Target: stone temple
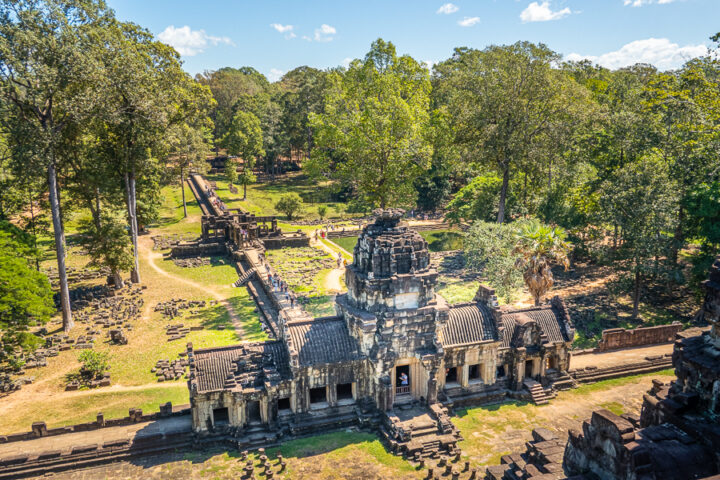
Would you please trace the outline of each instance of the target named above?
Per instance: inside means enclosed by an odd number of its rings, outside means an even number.
[[[560,388],[570,388],[572,381],[567,373],[574,329],[563,301],[557,297],[544,306],[520,309],[499,307],[493,291],[481,286],[473,302],[451,305],[435,293],[438,272],[431,267],[427,242],[401,221],[402,210],[376,211],[376,221],[363,229],[354,251],[354,262],[346,268],[347,293],[336,297],[336,316],[311,319],[309,315],[279,315],[276,340],[199,350],[188,349],[190,376],[189,385],[194,431],[201,435],[217,435],[227,439],[255,434],[266,439],[351,425],[377,426],[395,446],[400,445],[411,452],[431,448],[452,450],[458,437],[447,418],[447,407],[495,402],[511,397],[544,403]]]

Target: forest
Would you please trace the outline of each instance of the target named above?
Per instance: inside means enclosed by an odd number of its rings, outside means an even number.
[[[449,222],[464,230],[468,262],[485,276],[502,297],[524,280],[521,266],[533,261],[526,252],[542,250],[552,258],[554,245],[568,250],[569,259],[606,264],[618,275],[613,287],[632,296],[634,317],[644,297],[655,291],[700,295],[700,284],[720,247],[720,66],[717,34],[707,55],[690,60],[679,70],[661,71],[646,63],[612,71],[586,61],[569,62],[543,44],[521,42],[478,49],[457,47],[449,58],[431,67],[398,52],[392,42],[377,38],[364,57],[326,71],[301,65],[273,83],[251,66],[229,67],[192,76],[185,72],[178,53],[142,27],[121,20],[100,0],[1,0],[0,5],[0,329],[0,362],[12,361],[16,347],[31,348],[40,341],[28,331],[60,312],[66,332],[73,324],[66,268],[68,219],[73,218],[73,235],[91,258],[93,266],[106,268],[117,286],[128,272],[132,283],[141,283],[137,235],[157,221],[162,187],[184,183],[189,172],[208,170],[207,158],[228,154],[228,179],[246,188],[259,180],[273,182],[297,167],[312,181],[329,183],[324,200],[343,204],[345,212],[362,218],[375,208],[400,207],[415,213],[441,212]],[[55,294],[38,263],[47,257],[55,260],[59,291]],[[518,249],[517,232],[534,245]],[[556,263],[566,264],[564,253]]]

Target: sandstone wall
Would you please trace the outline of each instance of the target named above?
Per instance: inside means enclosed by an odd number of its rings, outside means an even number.
[[[600,352],[626,348],[673,342],[677,333],[682,330],[682,325],[678,322],[673,322],[672,324],[649,327],[644,327],[628,330],[620,328],[604,330],[602,333],[602,338],[596,350]]]

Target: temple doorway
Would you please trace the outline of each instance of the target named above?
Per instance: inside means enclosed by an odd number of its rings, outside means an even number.
[[[261,415],[260,410],[260,401],[247,401],[247,420],[248,424],[257,424],[262,423]]]
[[[409,365],[405,365],[401,366],[397,366],[395,369],[395,392],[396,396],[410,394],[410,369]]]
[[[534,360],[527,360],[525,363],[525,377],[528,378],[533,378],[534,374],[534,370],[533,368],[534,364]]]

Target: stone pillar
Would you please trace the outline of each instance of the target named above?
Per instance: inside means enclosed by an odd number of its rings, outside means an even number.
[[[32,429],[33,434],[37,437],[42,437],[47,435],[47,427],[45,422],[34,422],[31,427]]]
[[[326,395],[327,401],[330,406],[336,406],[337,404],[337,385],[335,384],[329,384],[326,388]]]
[[[433,404],[437,402],[438,393],[437,376],[438,369],[432,369],[429,373],[428,383],[427,400],[428,404]]]
[[[469,366],[466,364],[461,367],[460,378],[459,377],[460,382],[461,387],[467,387],[469,383]]]

